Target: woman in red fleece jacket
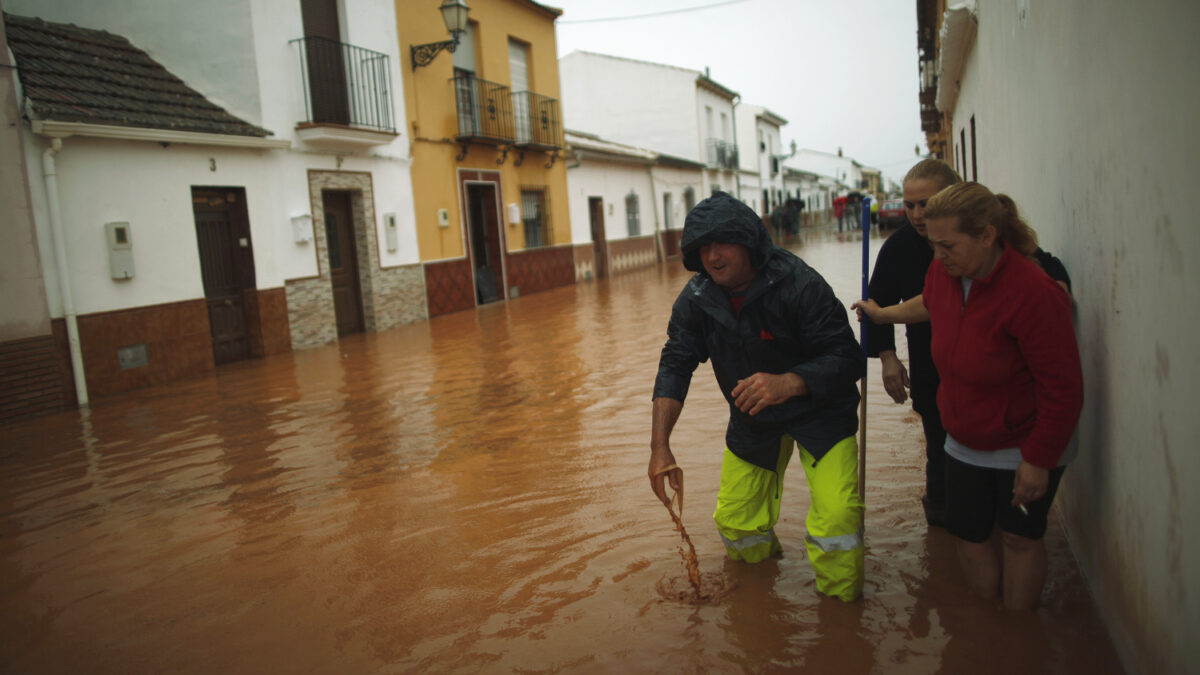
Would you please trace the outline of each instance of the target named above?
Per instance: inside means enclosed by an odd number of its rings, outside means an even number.
[[[1070,453],[1065,453],[1082,408],[1082,372],[1071,316],[1069,295],[1029,258],[1037,248],[1036,233],[1020,218],[1013,200],[972,181],[950,186],[929,200],[924,215],[935,258],[927,273],[923,294],[903,304],[881,309],[870,299],[853,305],[879,323],[931,322],[933,358],[941,378],[937,402],[947,434],[947,529],[958,538],[959,557],[973,591],[987,599],[1002,595],[1006,608],[1027,609],[1036,606],[1046,578],[1046,553],[1043,539],[1048,513]]]

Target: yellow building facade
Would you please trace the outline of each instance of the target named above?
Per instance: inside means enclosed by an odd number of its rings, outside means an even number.
[[[528,0],[470,0],[467,26],[451,49],[452,36],[435,0],[397,0],[398,35],[401,46],[404,94],[413,163],[412,175],[419,254],[424,266],[430,317],[575,282],[567,196],[555,26],[560,11]]]

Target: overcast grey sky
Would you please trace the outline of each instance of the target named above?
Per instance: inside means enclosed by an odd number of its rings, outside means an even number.
[[[793,138],[799,147],[836,153],[837,149],[899,182],[906,170],[918,160],[914,147],[927,152],[919,118],[915,3],[908,0],[581,0],[541,0],[545,4],[563,9],[557,28],[559,57],[577,49],[667,64],[703,71],[707,65],[713,80],[741,94],[743,102],[763,106],[789,120],[782,133],[784,149]],[[592,20],[628,16],[645,17],[618,21]]]

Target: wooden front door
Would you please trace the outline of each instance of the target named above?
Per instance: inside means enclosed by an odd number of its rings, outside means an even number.
[[[471,245],[471,256],[478,305],[504,299],[503,277],[498,206],[495,185],[490,183],[467,185],[467,200],[469,237]]]
[[[338,335],[363,331],[362,305],[356,241],[350,192],[326,190],[322,192],[327,248]]]
[[[604,224],[603,199],[599,197],[589,197],[589,219],[594,249],[595,267],[595,274],[597,278],[606,278],[608,274],[607,263],[607,244]]]
[[[245,359],[249,356],[246,311],[243,299],[244,292],[255,290],[255,276],[244,188],[192,188],[193,206],[204,291],[207,302],[214,361],[217,365]]]

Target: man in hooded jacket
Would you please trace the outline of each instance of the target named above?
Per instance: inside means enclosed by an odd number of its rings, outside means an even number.
[[[654,389],[651,455],[648,471],[654,493],[666,504],[665,480],[677,491],[679,477],[668,439],[681,412],[695,367],[709,358],[719,386],[730,407],[715,521],[731,559],[759,562],[783,551],[773,529],[778,520],[784,472],[797,445],[810,491],[806,544],[819,592],[850,602],[860,596],[863,582],[862,501],[857,488],[857,380],[865,374],[865,359],[855,338],[845,310],[823,278],[796,255],[773,245],[762,221],[748,206],[720,191],[697,205],[687,216],[681,243],[684,266],[695,273],[674,303]]]

